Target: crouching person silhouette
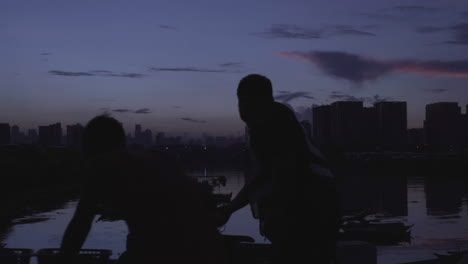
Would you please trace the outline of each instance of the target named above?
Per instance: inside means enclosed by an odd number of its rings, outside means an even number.
[[[89,232],[96,215],[100,215],[103,219],[124,220],[128,226],[127,249],[121,256],[118,263],[208,263],[212,264],[225,263],[225,253],[221,237],[209,209],[204,201],[205,194],[198,184],[183,174],[180,169],[169,160],[162,157],[144,157],[129,154],[126,150],[126,137],[121,124],[112,117],[102,115],[94,118],[87,124],[83,137],[83,148],[87,164],[84,188],[75,212],[64,234],[61,246],[63,263],[73,263]]]
[[[282,104],[274,101],[271,81],[264,76],[253,74],[247,76],[240,81],[237,91],[240,117],[246,123],[249,133],[248,149],[251,154],[250,170],[244,172],[252,176],[246,178],[246,184],[232,202],[219,210],[219,224],[224,224],[234,212],[250,203],[254,212],[254,216],[260,220],[261,232],[272,242],[274,263],[331,263],[334,258],[335,243],[339,219],[334,178],[325,160],[317,149],[309,141],[294,114],[289,108]]]

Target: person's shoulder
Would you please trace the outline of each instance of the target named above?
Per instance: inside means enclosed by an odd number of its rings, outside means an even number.
[[[284,104],[283,103],[275,102],[273,104],[273,109],[274,113],[279,115],[286,116],[291,117],[289,116],[294,116],[294,114],[293,110]]]
[[[284,104],[279,102],[274,101],[276,102],[273,103],[273,109],[277,111],[287,112],[291,112],[293,111]]]
[[[92,157],[87,160],[87,169],[88,173],[90,172],[98,174],[108,174],[109,172],[113,172],[120,169],[126,163],[122,162],[125,158],[123,157],[121,153],[105,153],[100,155]]]
[[[275,117],[276,122],[285,124],[287,122],[288,126],[293,125],[299,125],[299,123],[293,110],[287,106],[283,104],[278,102],[274,102],[273,107],[273,113]]]

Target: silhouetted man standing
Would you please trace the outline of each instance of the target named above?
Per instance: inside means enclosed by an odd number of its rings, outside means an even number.
[[[228,219],[231,214],[251,202],[255,217],[260,219],[261,231],[272,243],[274,255],[274,261],[278,263],[297,263],[301,262],[330,263],[334,256],[335,242],[338,219],[335,190],[332,175],[317,149],[311,146],[294,114],[288,107],[274,101],[271,82],[268,78],[260,75],[253,74],[245,77],[240,81],[237,92],[239,103],[239,111],[241,119],[247,124],[249,132],[249,145],[254,162],[254,173],[234,200],[228,205],[220,210],[225,214],[224,222]]]

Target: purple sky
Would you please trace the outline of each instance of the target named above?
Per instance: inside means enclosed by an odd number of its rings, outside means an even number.
[[[0,121],[28,128],[60,121],[64,124],[84,123],[95,115],[107,111],[130,127],[137,123],[155,131],[228,134],[243,132],[243,125],[238,117],[235,91],[238,81],[248,73],[263,73],[272,80],[277,95],[295,99],[288,102],[295,107],[329,103],[350,98],[363,98],[369,103],[376,98],[408,101],[409,127],[420,127],[424,118],[424,105],[439,101],[458,101],[464,108],[468,101],[468,2],[464,0],[356,0],[350,1],[324,0],[194,1],[132,1],[100,0],[65,1],[61,0],[23,1],[6,0],[0,9]]]

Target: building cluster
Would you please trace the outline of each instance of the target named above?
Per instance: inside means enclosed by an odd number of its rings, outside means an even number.
[[[392,147],[399,147],[406,144],[407,130],[407,107],[405,102],[381,102],[377,103],[372,107],[364,107],[363,102],[355,101],[342,101],[326,105],[314,107],[312,112],[313,118],[313,135],[314,139],[318,144],[328,146],[328,145],[345,148],[368,147],[378,145]]]
[[[243,142],[243,137],[223,136],[212,136],[205,133],[200,137],[195,137],[197,138],[190,137],[186,134],[183,136],[169,136],[164,132],[157,132],[153,137],[153,133],[149,128],[143,131],[141,125],[136,124],[133,136],[129,133],[127,135],[127,142],[129,145],[146,147],[151,146],[165,147],[170,146],[184,145],[197,146],[209,146],[226,147],[235,144]]]
[[[141,125],[137,124],[135,127],[134,134],[134,138],[133,136],[132,138],[130,134],[127,134],[127,143],[130,144],[140,145],[145,146],[149,146],[153,144],[153,134],[151,130],[147,129],[143,131]]]
[[[311,134],[315,142],[323,147],[332,147],[346,149],[384,149],[395,150],[410,147],[420,148],[424,147],[441,148],[460,148],[468,146],[468,121],[467,114],[462,114],[460,106],[455,102],[443,102],[426,105],[426,116],[423,128],[407,129],[407,102],[377,102],[371,107],[364,107],[363,102],[357,101],[340,101],[327,105],[316,106],[312,108],[312,124]]]
[[[84,128],[81,124],[69,125],[66,126],[66,134],[63,134],[61,123],[57,123],[44,126],[39,126],[38,130],[34,129],[30,129],[25,133],[21,132],[19,127],[16,125],[11,126],[6,123],[0,123],[0,145],[17,144],[37,144],[43,146],[67,146],[75,148],[80,148],[82,143],[82,137]],[[136,124],[133,135],[130,133],[127,134],[127,144],[131,146],[151,147],[156,146],[162,147],[180,145],[203,146],[210,146],[225,147],[244,142],[244,137],[224,136],[212,136],[204,133],[201,137],[189,137],[187,133],[182,136],[169,136],[164,132],[153,133],[150,129],[143,130],[142,125]]]
[[[17,144],[36,144],[44,146],[69,146],[79,148],[81,145],[82,135],[85,128],[80,124],[70,125],[66,126],[66,135],[63,134],[62,126],[61,123],[57,123],[38,127],[38,129],[28,129],[22,132],[17,124],[12,126],[6,123],[0,123],[0,145]]]
[[[14,143],[24,143],[28,144],[33,143],[37,141],[38,137],[37,131],[34,129],[30,129],[25,132],[21,132],[19,126],[15,125],[14,125],[10,127],[10,125],[5,123],[0,123],[0,145],[4,145]]]
[[[446,149],[458,149],[468,147],[468,104],[464,115],[460,106],[455,102],[440,102],[426,105],[424,127],[407,129],[407,102],[377,102],[371,107],[365,107],[362,101],[339,101],[328,105],[315,106],[307,108],[297,115],[306,133],[311,136],[319,146],[342,149],[363,150],[401,150],[409,147],[419,149],[427,148]],[[27,130],[22,132],[18,126],[0,123],[0,145],[15,144],[38,144],[44,146],[68,146],[76,148],[80,147],[84,127],[80,124],[66,125],[66,134],[63,135],[61,123],[57,123]],[[146,147],[155,146],[161,147],[178,145],[211,146],[225,147],[246,142],[244,137],[213,136],[205,134],[197,138],[190,137],[186,134],[182,136],[169,136],[162,132],[154,133],[149,129],[143,130],[142,125],[136,124],[133,135],[127,133],[127,141],[129,145]]]
[[[62,145],[62,128],[60,123],[56,123],[54,124],[43,126],[39,126],[39,141],[38,139],[39,144],[47,146],[58,146]]]
[[[461,107],[456,103],[447,102],[445,103],[439,103],[431,104],[426,106],[426,119],[424,123],[424,137],[425,143],[438,147],[449,146],[454,147],[462,144],[467,147],[468,143],[468,106],[467,104],[465,114],[461,114]]]

